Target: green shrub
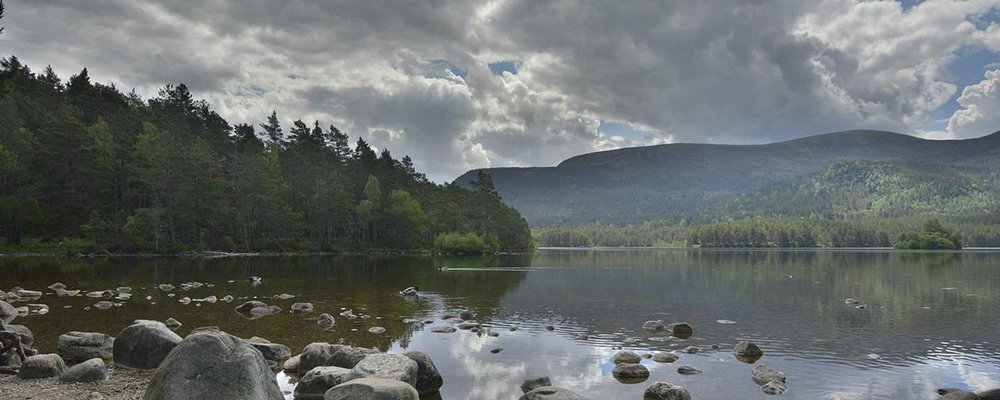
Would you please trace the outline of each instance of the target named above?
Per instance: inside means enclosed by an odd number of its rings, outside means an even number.
[[[439,252],[451,254],[471,254],[476,253],[480,254],[489,252],[492,250],[481,236],[474,233],[468,233],[464,234],[458,233],[445,233],[437,236],[434,242],[434,250]]]

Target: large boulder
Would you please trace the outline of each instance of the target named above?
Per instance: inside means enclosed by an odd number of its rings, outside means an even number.
[[[402,354],[416,362],[418,367],[415,387],[421,395],[429,395],[438,391],[443,385],[443,379],[429,355],[420,351],[412,351]]]
[[[283,396],[279,388],[275,377],[260,352],[242,339],[213,328],[201,328],[195,330],[170,352],[160,367],[153,374],[145,394],[144,400],[157,400],[210,399],[214,400],[263,399],[283,400]]]
[[[18,315],[18,313],[15,307],[5,301],[0,300],[0,320],[6,323],[12,322]]]
[[[133,324],[121,331],[113,343],[113,356],[115,364],[138,369],[156,369],[172,350],[181,342],[182,338],[160,322],[147,320],[135,320]]]
[[[644,393],[643,400],[691,400],[691,395],[686,389],[680,386],[664,382],[656,382],[648,388]]]
[[[365,357],[352,368],[348,380],[371,377],[385,379],[393,379],[405,382],[412,386],[416,387],[418,370],[419,368],[417,362],[403,355],[385,353],[369,354]]]
[[[345,368],[330,366],[320,366],[312,369],[301,378],[295,388],[294,395],[295,399],[323,399],[325,393],[330,389],[347,381],[351,370]]]
[[[419,393],[410,385],[404,382],[391,379],[369,378],[360,378],[339,385],[327,391],[324,397],[325,400],[419,400]]]
[[[114,348],[114,338],[108,335],[101,333],[71,331],[58,337],[57,353],[65,360],[71,362],[79,362],[97,358],[108,360],[112,359]]]
[[[306,346],[301,353],[297,368],[300,373],[305,373],[314,368],[320,366],[327,366],[333,355],[343,345],[333,345],[323,342],[314,342]]]
[[[77,364],[65,371],[59,378],[60,381],[67,382],[97,382],[105,380],[108,376],[108,369],[102,358],[93,358]]]
[[[369,355],[379,353],[375,350],[366,348],[340,345],[336,345],[336,350],[326,365],[336,366],[344,368],[354,368],[358,363]]]
[[[66,365],[63,359],[56,354],[43,354],[27,357],[22,364],[17,376],[21,379],[37,379],[57,377],[66,371]]]
[[[537,388],[526,393],[518,399],[521,400],[586,400],[586,398],[581,395],[567,389],[547,386]]]
[[[32,331],[24,325],[5,325],[2,327],[0,327],[0,331],[9,332],[16,334],[20,339],[22,346],[27,347],[31,347],[34,341],[34,337]]]

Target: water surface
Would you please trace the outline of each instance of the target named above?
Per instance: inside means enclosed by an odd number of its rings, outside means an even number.
[[[58,298],[49,293],[37,301],[51,306],[49,314],[17,319],[34,331],[39,349],[54,352],[57,335],[72,330],[105,332],[114,336],[133,319],[179,319],[181,336],[198,326],[216,326],[241,337],[259,336],[290,346],[296,354],[311,341],[341,342],[392,351],[423,350],[431,356],[446,380],[440,396],[445,399],[512,399],[520,395],[519,384],[527,375],[550,375],[554,383],[597,399],[641,399],[646,386],[658,380],[686,386],[696,399],[770,399],[750,379],[751,366],[735,359],[730,350],[737,340],[753,340],[766,351],[761,362],[786,372],[790,389],[781,398],[818,399],[837,392],[865,393],[876,399],[934,399],[933,388],[949,386],[977,390],[1000,387],[1000,252],[980,251],[944,253],[877,251],[792,251],[596,250],[543,249],[532,255],[473,258],[413,257],[314,257],[198,259],[84,259],[12,258],[0,260],[0,288],[19,286],[40,291],[57,280],[74,289],[95,290],[131,286],[135,297],[110,310],[86,309],[98,300],[83,297]],[[610,358],[619,346],[639,352],[675,351],[692,345],[703,348],[698,354],[683,354],[675,365],[643,361],[652,372],[648,382],[624,385],[612,378]],[[250,321],[232,310],[240,302],[180,305],[178,297],[228,296],[257,298],[286,311]],[[440,316],[469,309],[501,336],[493,337],[462,331],[452,334],[430,333],[430,327],[447,324]],[[644,320],[687,321],[695,327],[695,336],[684,340],[641,330]],[[169,297],[155,287],[162,282],[178,285],[189,280],[213,284]],[[325,332],[314,328],[311,319],[325,311],[337,316],[337,326]],[[305,316],[287,313],[292,302],[313,302],[317,311]],[[398,289],[417,285],[423,294],[416,302],[397,296]],[[703,373],[684,377],[675,371],[683,363],[699,367]],[[407,318],[436,321],[421,331],[401,322]],[[338,316],[343,307],[370,318],[350,320]],[[848,296],[869,306],[864,310],[843,303]],[[252,287],[246,278],[251,275],[263,276],[263,284]],[[293,387],[293,377],[278,375],[284,389]],[[366,332],[372,325],[388,328],[381,336]],[[270,297],[286,292],[296,298],[278,301]]]

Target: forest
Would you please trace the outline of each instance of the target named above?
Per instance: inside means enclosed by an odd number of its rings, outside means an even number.
[[[86,69],[64,81],[48,68],[37,74],[15,57],[0,60],[0,234],[7,247],[38,245],[64,247],[69,251],[142,252],[171,253],[202,250],[291,252],[295,251],[426,250],[438,243],[447,252],[451,237],[470,237],[474,240],[462,242],[462,251],[530,250],[533,245],[528,225],[516,210],[504,204],[488,174],[480,174],[471,187],[433,183],[415,169],[410,157],[395,158],[388,149],[376,150],[359,137],[352,148],[348,135],[333,125],[297,120],[285,125],[273,111],[260,126],[227,123],[205,100],[197,100],[184,84],[166,85],[155,98],[143,99],[134,92],[125,93],[114,86],[92,82]]]

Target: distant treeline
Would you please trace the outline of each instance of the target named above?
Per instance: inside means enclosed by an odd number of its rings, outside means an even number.
[[[784,247],[795,248],[822,247],[830,248],[847,247],[893,247],[904,233],[921,230],[927,222],[925,218],[907,217],[906,218],[849,220],[786,219],[758,218],[690,226],[685,226],[669,221],[622,226],[592,224],[569,227],[543,228],[534,230],[539,246],[552,247],[589,247],[612,246],[647,247],[656,246],[684,246],[714,248]],[[958,219],[942,219],[941,223],[948,227],[960,237],[962,245],[976,247],[1000,247],[1000,224]]]
[[[352,148],[347,134],[334,127],[297,120],[285,127],[273,112],[261,126],[228,123],[203,100],[195,100],[184,84],[164,87],[156,98],[145,100],[111,86],[91,82],[86,69],[64,82],[48,68],[38,75],[14,57],[0,61],[0,234],[8,244],[17,245],[27,238],[94,250],[171,252],[204,249],[231,250],[272,250],[429,249],[440,234],[472,234],[485,250],[532,248],[530,230],[518,212],[502,203],[489,175],[480,175],[472,189],[432,183],[415,170],[410,157],[395,159],[387,148],[378,152],[360,138]]]

